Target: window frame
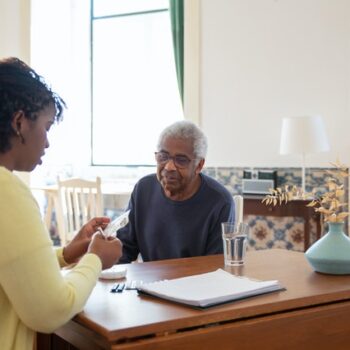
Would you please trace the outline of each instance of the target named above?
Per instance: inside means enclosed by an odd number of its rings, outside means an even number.
[[[90,0],[90,64],[90,95],[91,93],[90,104],[91,121],[90,130],[90,162],[91,166],[106,167],[112,167],[135,168],[154,168],[156,164],[137,164],[101,163],[94,161],[94,50],[94,31],[93,27],[95,21],[113,18],[129,17],[134,16],[145,15],[170,11],[170,7],[166,8],[161,8],[152,10],[140,11],[135,11],[126,13],[95,16],[94,13],[94,0]]]

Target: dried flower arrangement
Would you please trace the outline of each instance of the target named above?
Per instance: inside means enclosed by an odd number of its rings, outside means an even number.
[[[315,189],[312,193],[303,193],[302,190],[294,186],[289,186],[287,185],[283,188],[271,189],[269,194],[261,201],[267,205],[275,205],[285,203],[294,199],[305,199],[312,198],[311,202],[306,206],[313,207],[315,211],[322,214],[325,222],[343,222],[346,217],[349,216],[349,212],[343,209],[349,204],[343,202],[344,192],[344,186],[341,182],[341,179],[349,177],[349,169],[346,165],[342,164],[337,160],[336,162],[330,164],[336,169],[332,170],[326,170],[329,175],[325,185],[328,191],[318,196]]]

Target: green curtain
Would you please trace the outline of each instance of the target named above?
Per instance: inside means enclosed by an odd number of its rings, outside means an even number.
[[[174,51],[176,68],[178,84],[180,95],[183,104],[184,84],[184,0],[169,0],[170,17],[171,19],[172,32]]]

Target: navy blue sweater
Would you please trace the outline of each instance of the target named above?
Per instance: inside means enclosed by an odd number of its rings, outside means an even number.
[[[118,237],[123,243],[123,255],[119,262],[124,263],[134,261],[140,252],[144,261],[217,254],[222,253],[223,249],[221,234],[221,222],[234,220],[234,204],[231,194],[220,184],[215,180],[201,173],[201,185],[197,193],[189,199],[182,201],[174,201],[166,197],[160,184],[154,174],[143,177],[135,186],[128,207],[130,209],[129,224],[118,232]]]

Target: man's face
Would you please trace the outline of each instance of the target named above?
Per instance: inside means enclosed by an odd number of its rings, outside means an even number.
[[[177,200],[186,199],[190,193],[191,194],[198,184],[199,174],[204,164],[204,160],[195,159],[192,142],[188,140],[168,137],[163,142],[160,150],[156,156],[157,162],[157,177],[167,197]]]

